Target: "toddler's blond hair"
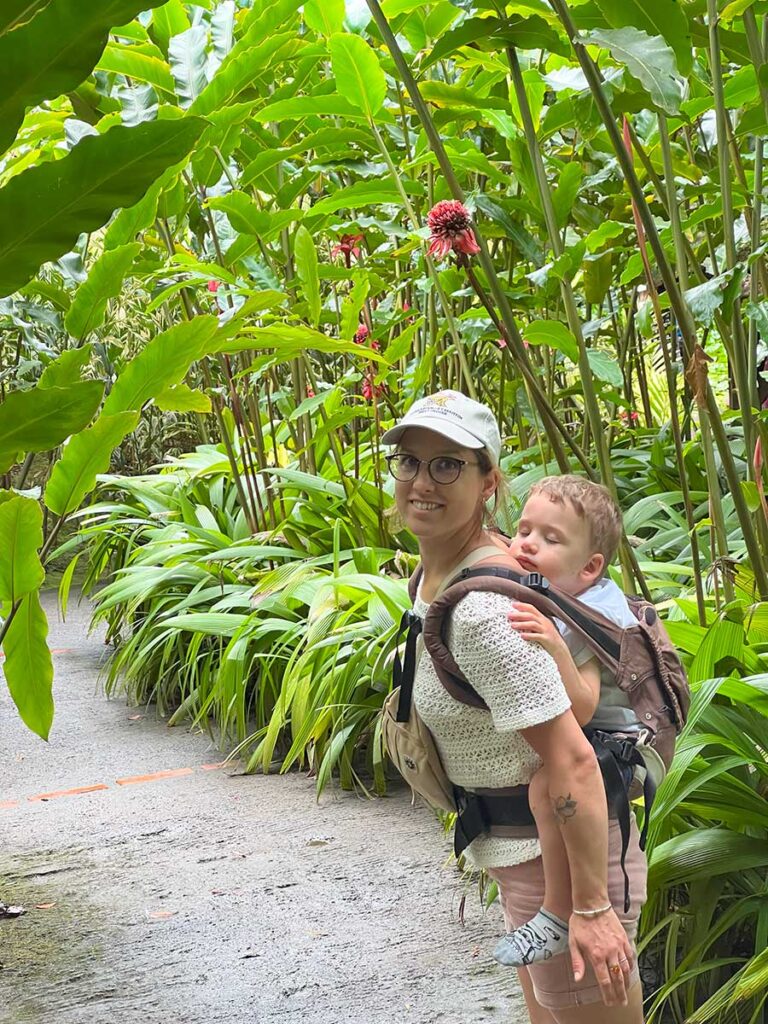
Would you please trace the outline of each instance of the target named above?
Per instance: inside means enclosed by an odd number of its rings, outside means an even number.
[[[593,551],[604,556],[606,569],[615,557],[622,535],[622,512],[606,487],[575,475],[566,475],[545,477],[531,487],[529,497],[536,495],[545,495],[552,501],[562,505],[569,503],[580,518],[585,519],[589,527]]]

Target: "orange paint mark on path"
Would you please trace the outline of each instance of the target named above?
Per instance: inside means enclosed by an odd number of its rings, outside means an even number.
[[[152,773],[150,774],[131,777],[127,777],[116,780],[117,784],[122,786],[149,782],[167,778],[172,778],[193,774],[193,768],[180,768]]]
[[[225,761],[223,762],[207,764],[204,764],[200,766],[202,770],[208,771],[220,769],[228,766],[228,763]]]
[[[30,802],[45,801],[57,798],[68,796],[84,794],[93,792],[106,790],[110,787],[104,784],[97,784],[95,785],[45,793],[40,794],[26,798]]]
[[[14,808],[19,806],[18,801],[10,800],[6,801],[0,801],[0,810]]]

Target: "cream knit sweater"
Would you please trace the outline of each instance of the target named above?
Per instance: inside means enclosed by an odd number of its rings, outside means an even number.
[[[414,682],[414,701],[419,714],[433,734],[446,772],[453,782],[467,788],[502,787],[527,784],[542,762],[518,730],[550,720],[569,709],[570,702],[553,658],[539,645],[523,640],[506,619],[513,602],[500,594],[475,591],[463,598],[453,609],[448,634],[448,646],[470,684],[483,697],[491,712],[469,706],[452,698],[441,684],[428,655],[421,655]],[[468,848],[465,855],[469,863],[478,868],[500,867],[521,863],[539,856],[539,841],[480,836]],[[429,606],[418,596],[414,604],[414,613],[423,619]]]

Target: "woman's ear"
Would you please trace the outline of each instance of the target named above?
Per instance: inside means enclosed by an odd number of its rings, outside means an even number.
[[[501,476],[500,471],[494,467],[487,476],[483,488],[482,493],[483,501],[487,502],[493,497],[497,490],[500,482]]]

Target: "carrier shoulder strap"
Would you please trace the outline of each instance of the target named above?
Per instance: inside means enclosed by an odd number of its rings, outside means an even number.
[[[536,573],[522,574],[503,566],[486,565],[475,569],[464,569],[439,597],[431,603],[423,624],[423,639],[441,682],[455,699],[474,706],[486,708],[486,704],[464,677],[447,644],[447,628],[453,606],[473,591],[493,592],[531,604],[548,616],[562,620],[584,639],[604,666],[615,674],[618,670],[623,629],[600,614],[549,584],[548,580]]]

